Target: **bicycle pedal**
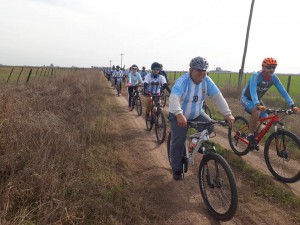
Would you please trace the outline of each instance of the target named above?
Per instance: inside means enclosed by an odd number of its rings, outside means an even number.
[[[259,151],[260,149],[258,145],[254,148],[256,151]]]

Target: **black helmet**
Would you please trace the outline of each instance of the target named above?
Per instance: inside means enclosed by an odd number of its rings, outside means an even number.
[[[156,69],[157,69],[161,70],[161,64],[157,62],[153,62],[155,63],[152,63],[151,68],[151,70]]]
[[[117,64],[116,68],[120,68],[119,64],[118,66]]]
[[[201,70],[205,70],[205,72],[208,68],[209,64],[208,62],[205,58],[201,57],[196,57],[192,59],[190,63],[190,68],[195,69]]]
[[[137,68],[139,67],[135,64],[134,64],[130,67],[133,68]]]

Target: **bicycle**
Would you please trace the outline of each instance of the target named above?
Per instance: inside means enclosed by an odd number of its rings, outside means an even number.
[[[194,159],[197,152],[203,155],[203,156],[200,162],[198,176],[201,195],[206,206],[212,215],[219,220],[223,221],[227,221],[233,218],[236,212],[238,205],[238,196],[235,178],[233,173],[229,165],[223,157],[217,153],[216,149],[213,143],[209,142],[209,136],[207,127],[216,124],[227,126],[226,121],[217,121],[213,120],[210,122],[202,122],[198,121],[192,122],[188,122],[188,130],[184,147],[184,155],[182,160],[183,168],[183,179],[184,177],[184,173],[187,173],[190,164],[194,165]],[[168,136],[167,147],[167,152],[170,165],[172,165],[170,150],[171,131]],[[200,132],[195,131],[199,125],[205,129]]]
[[[142,112],[142,102],[140,96],[141,91],[138,89],[139,87],[143,87],[142,85],[138,85],[136,86],[137,88],[135,89],[133,90],[132,95],[131,106],[133,110],[135,105],[136,107],[136,109],[138,116],[141,116]]]
[[[155,125],[155,130],[157,141],[159,144],[163,143],[166,137],[166,121],[165,116],[161,107],[160,102],[160,98],[159,94],[143,94],[146,96],[151,96],[152,98],[150,110],[150,115],[148,119],[146,115],[145,117],[146,127],[148,131],[151,131],[152,130],[154,123]]]
[[[260,142],[269,130],[272,125],[274,125],[274,132],[267,137],[264,147],[264,157],[266,165],[273,176],[280,181],[287,183],[293,183],[299,181],[300,177],[300,140],[298,136],[291,132],[284,129],[284,125],[282,121],[287,115],[291,115],[295,113],[291,109],[285,110],[279,109],[275,110],[271,109],[266,109],[268,117],[262,118],[259,119],[259,125],[256,129],[255,134],[258,143]],[[229,128],[228,133],[228,137],[229,143],[234,153],[240,156],[246,155],[249,151],[254,150],[249,145],[247,138],[249,126],[248,120],[241,116],[237,116],[232,128]],[[259,150],[259,145],[255,149]]]

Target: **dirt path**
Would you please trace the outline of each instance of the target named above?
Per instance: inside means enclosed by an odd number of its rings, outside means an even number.
[[[153,215],[155,215],[154,224],[190,225],[221,224],[234,224],[238,225],[245,224],[296,224],[288,218],[288,213],[283,212],[273,204],[255,196],[251,187],[247,186],[247,181],[243,179],[242,174],[238,174],[238,171],[234,171],[238,187],[239,201],[239,207],[236,215],[231,221],[225,222],[220,222],[214,219],[208,212],[200,195],[197,178],[198,162],[189,170],[183,181],[177,182],[173,180],[171,171],[167,156],[166,142],[160,145],[157,144],[154,131],[149,132],[145,128],[145,123],[143,117],[138,117],[136,111],[128,112],[127,94],[117,98],[116,92],[110,88],[108,82],[103,80],[108,84],[104,87],[113,93],[111,97],[116,99],[118,109],[114,116],[115,123],[119,124],[122,133],[123,145],[127,153],[124,159],[128,165],[129,170],[128,175],[133,181],[143,185],[143,190],[140,197],[150,199],[155,204],[157,208],[153,209]],[[228,147],[228,142],[225,141],[225,131],[215,138],[217,142]],[[256,159],[252,156],[244,158],[246,159],[251,158]],[[261,157],[259,152],[256,157]],[[260,165],[262,168],[267,166]]]

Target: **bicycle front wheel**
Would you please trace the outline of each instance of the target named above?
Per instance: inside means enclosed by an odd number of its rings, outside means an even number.
[[[300,142],[299,137],[292,133],[288,131],[284,130],[279,130],[277,133],[275,132],[270,135],[266,142],[264,152],[265,161],[269,170],[275,178],[285,183],[292,183],[296,182],[300,180]]]
[[[205,204],[209,211],[213,216],[219,220],[223,221],[227,221],[233,218],[236,212],[238,204],[238,200],[236,184],[234,176],[232,171],[230,167],[224,158],[217,154],[213,153],[207,153],[203,158],[200,164],[199,169],[199,182],[201,194]]]
[[[147,116],[145,116],[146,128],[148,131],[151,131],[153,127],[154,121],[154,116],[152,112],[150,112],[150,118],[147,118]]]
[[[142,112],[142,104],[141,100],[139,96],[137,96],[135,104],[136,104],[136,109],[138,116],[141,116]]]
[[[166,122],[165,117],[162,111],[163,110],[160,110],[156,117],[155,126],[155,131],[157,140],[159,144],[163,143],[165,139],[166,135]]]
[[[240,156],[246,155],[250,150],[248,147],[248,143],[249,143],[247,139],[248,129],[249,125],[248,120],[241,116],[236,116],[234,122],[231,129],[229,126],[228,133],[228,138],[231,148],[234,152],[236,154]]]
[[[167,98],[165,93],[163,91],[160,96],[160,102],[161,100],[160,104],[163,109],[166,105]]]
[[[118,82],[117,87],[117,95],[120,96],[120,92],[121,86]]]

